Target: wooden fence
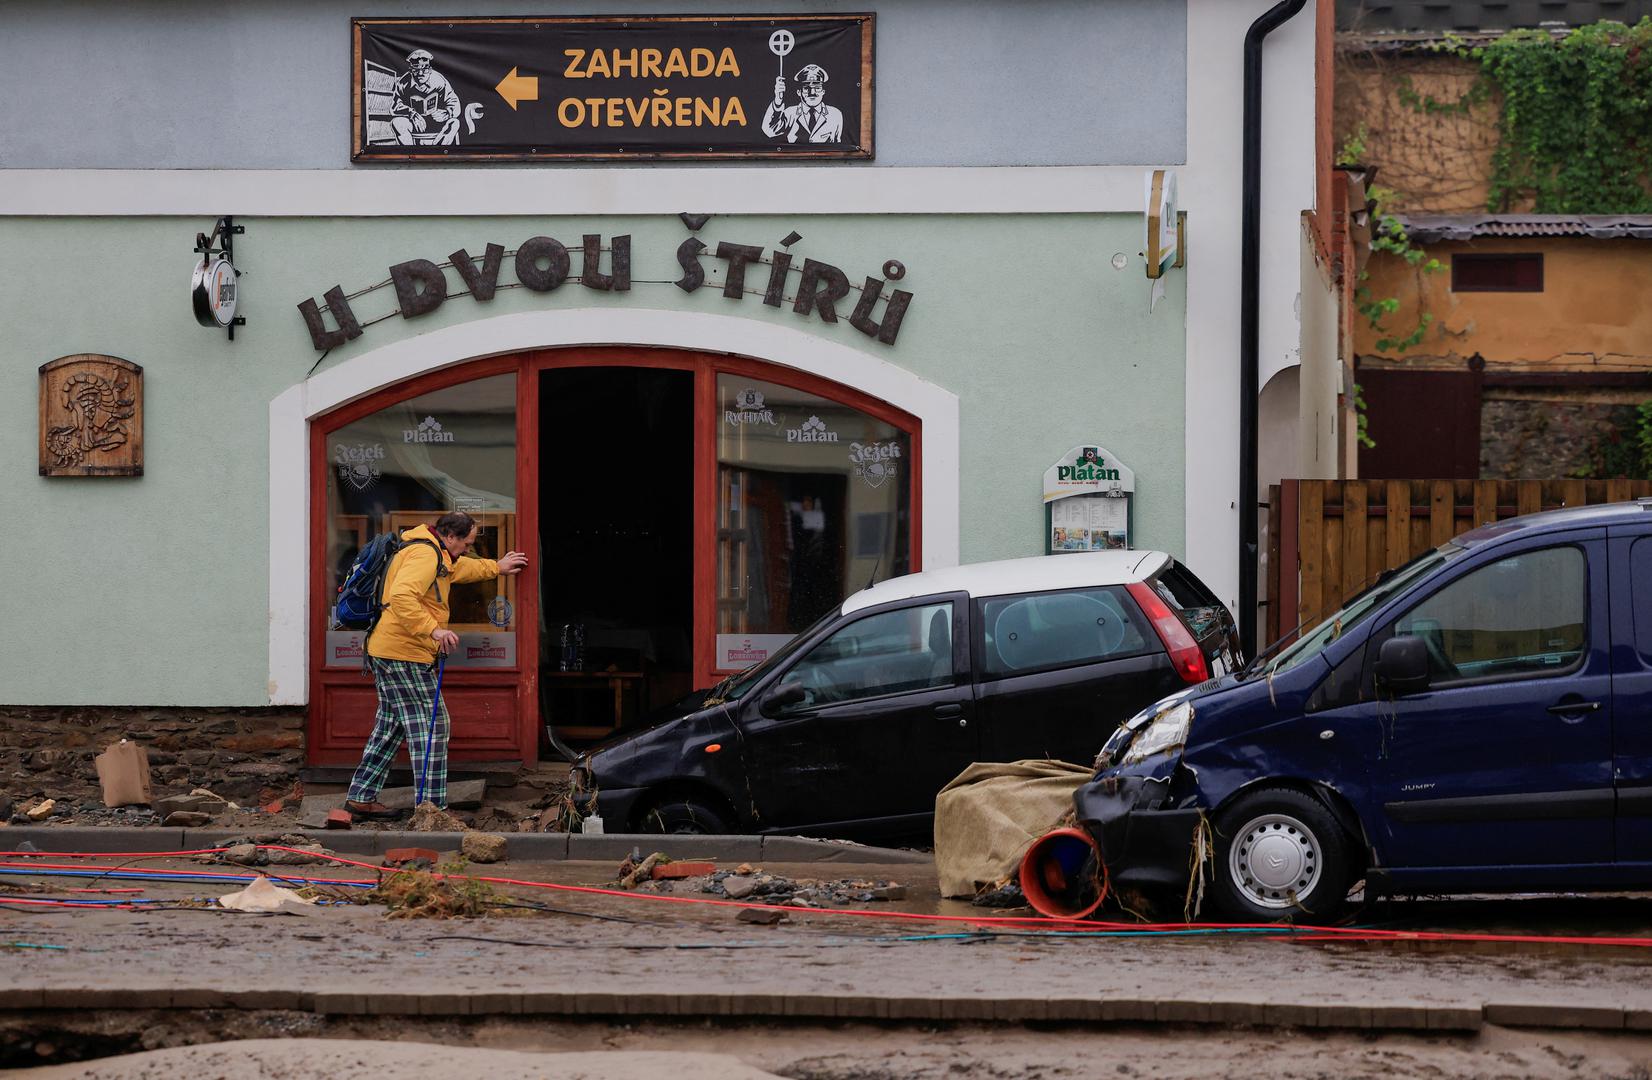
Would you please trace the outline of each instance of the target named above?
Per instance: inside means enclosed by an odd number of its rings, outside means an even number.
[[[1378,574],[1485,522],[1561,507],[1622,501],[1652,496],[1652,481],[1531,480],[1286,480],[1270,487],[1268,503],[1266,641],[1271,643],[1297,626],[1312,627],[1368,585]]]

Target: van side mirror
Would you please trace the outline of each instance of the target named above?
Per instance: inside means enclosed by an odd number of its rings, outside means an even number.
[[[1407,635],[1393,637],[1383,643],[1374,667],[1374,672],[1378,685],[1386,687],[1396,694],[1418,693],[1429,687],[1429,661],[1427,643],[1421,636]]]
[[[763,716],[772,717],[776,716],[788,707],[803,702],[807,696],[802,682],[792,681],[783,683],[764,694],[760,702],[759,709]]]

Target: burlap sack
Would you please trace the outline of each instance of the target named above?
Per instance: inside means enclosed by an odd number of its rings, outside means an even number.
[[[152,800],[151,776],[146,748],[126,739],[110,746],[95,759],[96,770],[102,789],[103,800],[106,807],[133,805],[149,805]]]
[[[979,886],[994,883],[1014,874],[1031,842],[1048,831],[1071,809],[1073,792],[1093,775],[1093,768],[1052,760],[1024,760],[1011,763],[974,763],[952,781],[937,795],[935,821],[935,858],[941,894],[948,897],[973,897]]]

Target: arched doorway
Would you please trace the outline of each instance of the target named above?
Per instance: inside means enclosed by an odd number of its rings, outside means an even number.
[[[453,627],[462,637],[443,682],[455,725],[450,755],[457,761],[535,760],[544,752],[543,723],[574,739],[598,737],[693,689],[752,664],[867,582],[917,570],[921,551],[922,428],[916,416],[849,387],[788,367],[737,357],[665,348],[572,346],[493,357],[420,375],[316,417],[310,425],[310,682],[307,757],[312,765],[353,763],[372,723],[375,694],[360,668],[361,635],[330,628],[330,603],[356,549],[381,532],[429,521],[448,509],[466,509],[482,523],[481,554],[528,551],[531,568],[519,578],[461,588],[453,597]]]

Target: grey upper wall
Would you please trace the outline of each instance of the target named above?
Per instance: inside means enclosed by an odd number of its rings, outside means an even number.
[[[472,0],[222,2],[218,0],[0,0],[0,166],[11,168],[302,169],[385,168],[350,164],[350,18],[381,16],[817,13],[876,12],[876,166],[1182,164],[1186,145],[1186,0],[758,0],[593,2]]]
[[[1652,0],[1336,0],[1337,29],[1362,33],[1470,31],[1494,31],[1550,25],[1579,26],[1605,19],[1633,23],[1652,13]]]

